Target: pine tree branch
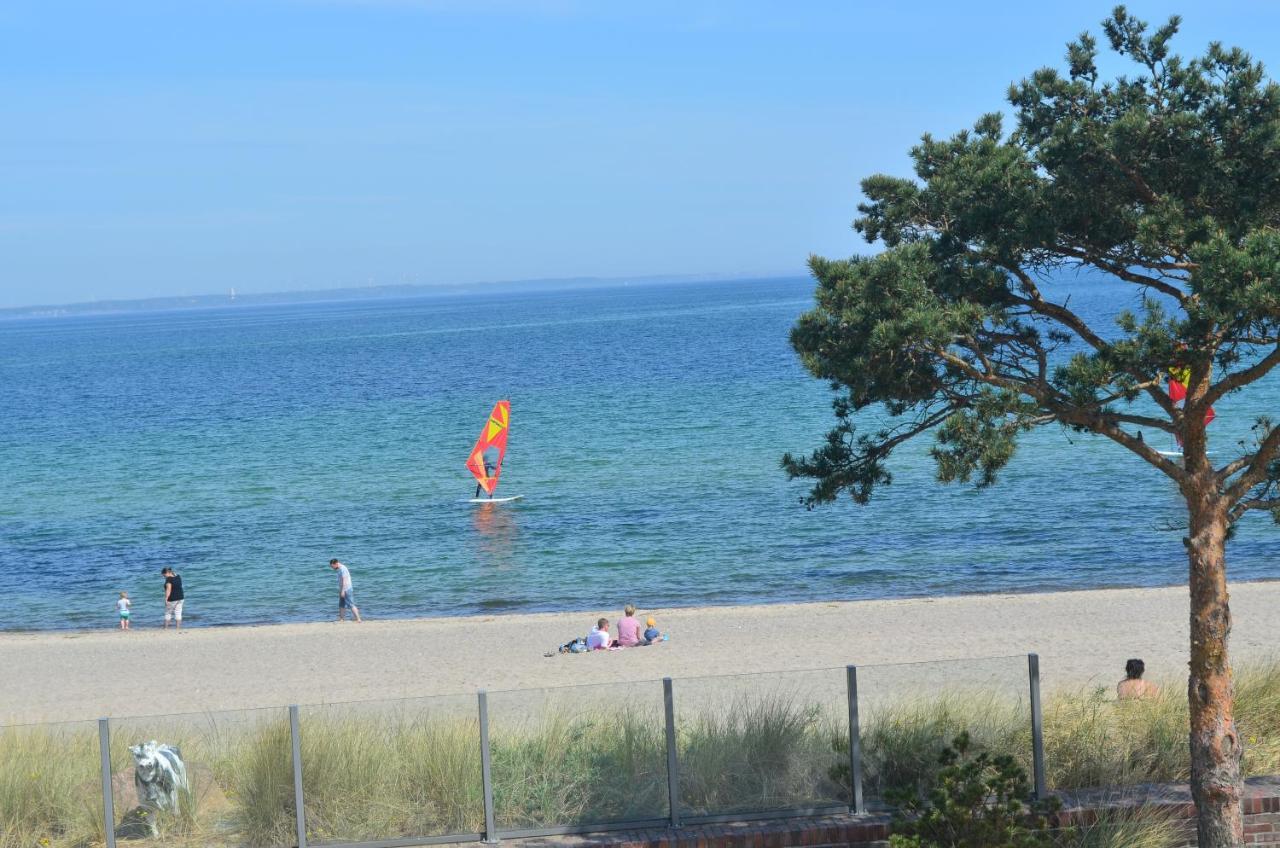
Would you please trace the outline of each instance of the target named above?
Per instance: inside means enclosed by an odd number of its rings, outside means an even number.
[[[1125,164],[1112,151],[1107,151],[1106,158],[1127,177],[1142,200],[1150,205],[1159,203],[1159,198],[1142,177],[1133,167]],[[1155,77],[1155,70],[1152,66],[1153,78]]]
[[[1237,458],[1229,463],[1216,470],[1215,475],[1222,484],[1231,477],[1243,470],[1251,463],[1254,457],[1254,453],[1249,453]]]
[[[1280,498],[1256,498],[1243,501],[1237,504],[1231,509],[1229,514],[1232,521],[1236,521],[1246,513],[1251,510],[1265,510],[1274,512],[1280,508]]]
[[[1020,304],[1037,314],[1052,318],[1072,330],[1083,340],[1096,350],[1101,351],[1109,348],[1109,344],[1098,335],[1078,316],[1065,307],[1053,303],[1044,299],[1038,287],[1028,273],[1017,265],[1004,263],[995,263],[1000,267],[1017,277],[1027,297],[1012,296],[1013,302]]]
[[[1228,502],[1235,502],[1240,500],[1256,485],[1266,479],[1268,467],[1280,450],[1280,424],[1272,427],[1245,468],[1243,474],[1232,484],[1227,489],[1225,493]]]
[[[956,411],[950,404],[941,410],[924,418],[882,442],[876,444],[874,452],[879,455],[885,455],[904,442],[939,425]]]
[[[1118,423],[1124,423],[1142,427],[1147,427],[1169,433],[1174,433],[1176,429],[1174,425],[1166,420],[1111,411],[1099,411],[1101,415],[1108,420]]]
[[[989,373],[979,370],[966,360],[943,348],[932,347],[928,349],[930,354],[935,356],[954,367],[973,381],[1025,395],[1041,400],[1044,395],[1044,391],[1036,391],[1034,386],[1017,379],[994,373]],[[1046,385],[1045,390],[1051,391]]]
[[[1249,384],[1264,376],[1273,368],[1280,363],[1280,345],[1276,346],[1268,355],[1250,367],[1231,373],[1217,383],[1210,386],[1205,395],[1202,402],[1206,407],[1210,406],[1232,391]]]
[[[1187,471],[1181,466],[1171,461],[1143,441],[1121,429],[1109,420],[1110,416],[1104,413],[1097,413],[1086,410],[1080,410],[1076,412],[1059,415],[1059,420],[1072,424],[1076,424],[1104,436],[1125,447],[1175,481],[1181,483],[1187,476]]]
[[[1176,481],[1181,482],[1186,475],[1186,471],[1135,436],[1128,433],[1117,425],[1121,422],[1167,430],[1173,429],[1168,423],[1157,419],[1084,408],[1072,405],[1068,399],[1047,385],[1039,386],[1002,375],[984,373],[962,358],[944,349],[935,348],[931,352],[975,381],[1032,397],[1042,406],[1050,410],[1059,421],[1084,427],[1105,436],[1122,445]]]
[[[1118,261],[1077,248],[1073,248],[1057,244],[1054,249],[1063,254],[1087,263],[1123,280],[1145,287],[1150,287],[1176,300],[1181,304],[1186,302],[1188,295],[1180,289],[1160,279],[1136,273]]]
[[[997,263],[1001,267],[1018,278],[1028,296],[1021,298],[1014,296],[1013,300],[1036,313],[1050,318],[1069,328],[1098,352],[1111,350],[1111,345],[1103,339],[1077,315],[1066,307],[1045,300],[1029,274],[1017,266],[1003,263]],[[1144,375],[1130,372],[1131,376],[1139,381],[1139,385],[1172,419],[1176,420],[1176,409],[1167,394],[1159,388],[1159,383],[1146,380]],[[1173,425],[1168,425],[1160,429],[1171,430]]]

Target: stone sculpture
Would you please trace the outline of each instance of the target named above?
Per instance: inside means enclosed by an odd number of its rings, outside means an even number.
[[[152,811],[162,811],[177,814],[180,808],[180,793],[190,791],[185,764],[177,747],[153,740],[128,748],[135,761],[134,781],[140,805]]]

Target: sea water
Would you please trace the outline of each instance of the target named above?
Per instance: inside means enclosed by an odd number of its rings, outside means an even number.
[[[1169,584],[1185,581],[1184,510],[1170,480],[1106,440],[1047,426],[1025,437],[1017,457],[992,489],[937,484],[927,442],[905,446],[893,458],[894,482],[864,508],[845,501],[809,512],[799,502],[808,484],[785,479],[778,458],[815,448],[833,422],[828,386],[806,374],[788,343],[788,329],[812,303],[812,281],[796,279],[616,287],[573,291],[462,295],[37,319],[0,322],[0,570],[5,582],[0,629],[111,626],[118,591],[130,591],[139,625],[158,622],[165,564],[184,574],[188,623],[214,625],[320,619],[334,614],[337,581],[326,563],[334,556],[350,565],[358,603],[368,618],[558,610],[611,613],[630,601],[644,608]],[[498,494],[525,496],[507,505],[467,505],[475,487],[463,463],[492,406],[499,397],[511,399],[511,436]],[[1232,579],[1276,578],[1279,532],[1266,516],[1250,515],[1228,548]],[[1258,414],[1280,410],[1280,384],[1273,378],[1222,402],[1210,433],[1224,460]],[[1133,303],[1132,289],[1076,279],[1071,302],[1096,322]]]

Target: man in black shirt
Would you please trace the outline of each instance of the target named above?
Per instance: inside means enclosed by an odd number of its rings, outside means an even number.
[[[181,576],[175,573],[171,567],[164,567],[161,573],[165,578],[165,629],[168,629],[171,620],[175,622],[177,631],[181,631],[184,594]]]

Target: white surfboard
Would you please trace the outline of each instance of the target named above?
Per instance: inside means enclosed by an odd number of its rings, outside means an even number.
[[[512,502],[523,499],[523,495],[518,495],[514,496],[489,498],[474,498],[466,500],[465,503],[476,504],[495,504]]]

